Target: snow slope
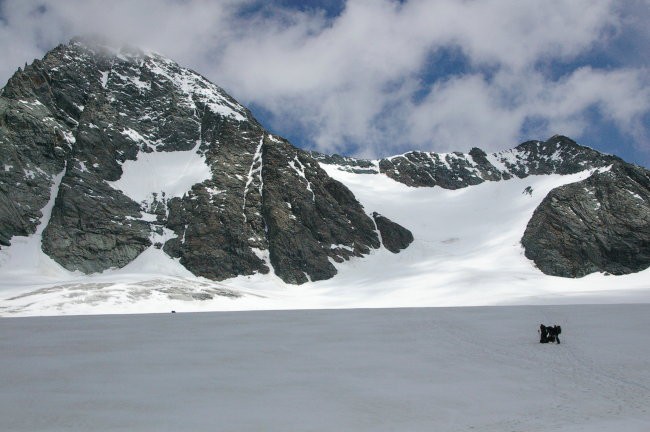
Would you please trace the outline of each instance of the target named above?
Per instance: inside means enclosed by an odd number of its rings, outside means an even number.
[[[572,175],[530,176],[524,179],[514,178],[507,181],[491,182],[456,190],[437,188],[412,188],[381,175],[355,174],[338,170],[336,166],[321,165],[329,174],[349,187],[368,212],[376,211],[411,230],[416,240],[396,256],[383,248],[369,258],[340,266],[338,278],[322,283],[331,287],[355,285],[354,289],[345,300],[366,307],[482,305],[510,303],[568,302],[586,303],[604,301],[650,301],[650,270],[626,276],[607,276],[596,273],[580,279],[572,279],[546,276],[534,267],[534,263],[526,258],[520,240],[535,209],[553,188],[581,180],[591,175],[590,171]],[[523,192],[529,185],[533,189],[532,196]]]
[[[0,320],[0,416],[3,431],[153,430],[158,431],[362,431],[603,432],[608,431],[643,432],[650,430],[650,347],[645,343],[650,322],[650,305],[585,305],[577,306],[544,306],[296,311],[118,316],[22,318]],[[539,345],[536,330],[540,322],[562,324],[562,345]]]
[[[295,286],[285,284],[273,274],[239,277],[219,283],[196,277],[161,251],[152,247],[125,268],[109,270],[101,274],[87,275],[67,272],[35,248],[28,259],[14,259],[21,254],[21,242],[28,241],[39,245],[38,233],[28,239],[14,238],[12,247],[0,249],[0,315],[43,315],[185,311],[420,306],[457,306],[468,305],[650,302],[650,270],[626,276],[608,276],[596,273],[578,280],[543,275],[524,255],[519,241],[534,210],[550,190],[557,186],[585,178],[590,172],[567,176],[553,175],[486,183],[462,189],[412,188],[378,174],[355,174],[338,170],[335,166],[322,165],[330,175],[346,184],[358,198],[368,213],[378,212],[412,231],[416,240],[408,248],[396,255],[383,248],[374,251],[368,256],[337,264],[338,275],[330,280]],[[136,177],[125,179],[121,187],[141,199],[165,184],[180,185],[179,191],[186,188],[188,183],[173,178],[160,180],[156,185],[139,183]],[[205,165],[200,155],[188,151],[190,166]],[[533,190],[532,195],[522,193],[529,185]],[[144,172],[139,168],[124,172]],[[137,164],[147,162],[139,157]]]
[[[139,203],[145,201],[151,204],[154,192],[159,196],[163,195],[168,199],[181,196],[190,190],[193,185],[211,178],[210,168],[205,161],[205,156],[198,153],[200,145],[200,140],[192,150],[168,152],[162,151],[154,151],[149,153],[139,152],[136,160],[128,160],[122,164],[123,173],[120,179],[114,182],[108,182],[112,187],[121,191],[130,198]]]

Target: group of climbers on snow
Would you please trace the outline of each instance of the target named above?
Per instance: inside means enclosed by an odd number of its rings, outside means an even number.
[[[540,333],[540,343],[555,343],[560,344],[559,334],[561,333],[561,326],[556,325],[552,326],[546,326],[540,323],[539,335]]]

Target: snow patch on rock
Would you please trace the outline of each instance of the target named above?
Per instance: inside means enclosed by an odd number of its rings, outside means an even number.
[[[199,153],[200,142],[197,142],[196,146],[188,151],[175,151],[171,152],[155,151],[150,153],[140,152],[136,160],[126,160],[122,166],[123,174],[119,180],[112,182],[107,182],[114,188],[120,190],[128,197],[139,203],[151,201],[155,192],[168,198],[181,197],[195,185],[211,178],[211,170],[207,163],[204,155]]]

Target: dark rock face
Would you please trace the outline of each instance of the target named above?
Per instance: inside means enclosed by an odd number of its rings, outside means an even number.
[[[533,175],[560,174],[564,175],[577,173],[590,168],[605,167],[614,163],[623,162],[619,157],[603,154],[588,147],[579,145],[568,137],[558,135],[550,138],[546,142],[530,141],[521,144],[514,149],[516,153],[515,162],[502,158],[500,159],[512,174],[517,177],[522,178]],[[494,155],[506,153],[502,152]]]
[[[65,162],[64,151],[67,125],[51,117],[48,109],[36,100],[0,98],[0,245],[8,246],[13,235],[24,236],[34,232],[42,215],[41,210],[50,199],[50,190],[54,176],[63,170]]]
[[[77,167],[67,169],[60,187],[50,221],[44,231],[42,245],[43,251],[70,270],[80,270],[86,273],[102,271],[109,267],[123,267],[134,259],[151,244],[149,223],[139,220],[141,216],[139,205],[121,194],[116,194],[114,189],[85,172],[80,172]]]
[[[177,236],[165,243],[164,250],[171,256],[180,258],[180,263],[197,275],[219,280],[243,274],[268,273],[270,269],[267,262],[262,258],[260,252],[268,250],[264,223],[260,211],[261,201],[259,169],[261,162],[259,149],[266,133],[256,122],[229,122],[211,114],[203,120],[202,133],[207,163],[211,166],[212,178],[202,183],[194,185],[190,191],[182,197],[169,200],[166,227],[174,231]]]
[[[213,179],[207,185],[196,185],[185,198],[171,200],[168,226],[179,235],[165,244],[165,249],[170,255],[181,258],[181,263],[196,274],[214,278],[228,277],[256,272],[267,273],[271,265],[276,274],[288,283],[301,283],[330,278],[337,273],[329,259],[340,262],[353,256],[361,256],[380,246],[372,222],[349,190],[326,174],[309,154],[292,146],[286,140],[269,135],[259,128],[255,131],[257,144],[247,155],[238,151],[245,143],[232,146],[216,146],[207,152],[209,156],[227,162],[214,171]],[[232,136],[223,142],[237,143],[237,136]],[[233,175],[232,166],[239,166],[242,171]],[[232,163],[244,156],[246,163]],[[216,196],[208,190],[220,190]]]
[[[445,155],[441,154],[422,152],[411,152],[404,155],[380,160],[379,167],[382,173],[395,180],[414,187],[421,186],[438,186],[448,189],[456,189],[478,184],[484,181],[467,156],[457,152]]]
[[[380,233],[383,245],[390,251],[394,253],[398,253],[409,246],[413,242],[414,238],[411,232],[407,229],[374,211],[373,218]]]
[[[262,213],[267,224],[271,263],[279,276],[289,283],[303,283],[310,279],[315,281],[332,277],[337,272],[329,259],[340,262],[353,256],[360,256],[369,252],[371,248],[378,248],[380,244],[374,229],[374,225],[354,196],[345,186],[327,176],[316,161],[308,154],[292,147],[287,141],[279,140],[264,148],[262,172],[264,179]]]
[[[379,173],[377,166],[371,161],[363,159],[358,159],[349,157],[345,157],[337,154],[331,155],[326,155],[315,151],[311,151],[310,154],[316,160],[325,164],[338,165],[341,170],[359,174],[375,174]]]
[[[354,256],[361,256],[380,245],[372,220],[346,187],[328,177],[311,155],[266,132],[247,110],[207,79],[163,57],[130,48],[115,50],[95,41],[75,41],[59,47],[15,74],[0,94],[0,245],[8,246],[13,236],[34,233],[51,195],[55,197],[54,208],[43,233],[43,251],[67,269],[95,272],[128,264],[152,244],[177,259],[194,274],[218,280],[241,275],[273,271],[288,283],[300,283],[332,277],[337,272],[331,261],[340,262]],[[191,151],[208,166],[211,174],[183,194],[170,196],[163,190],[151,190],[147,197],[136,201],[113,184],[124,176],[124,164],[146,154]]]
[[[650,266],[650,172],[640,167],[624,163],[615,163],[610,171],[596,173],[583,181],[559,187],[550,192],[537,209],[528,224],[522,240],[526,255],[546,274],[567,277],[581,277],[594,272],[606,272],[618,275],[641,271]]]

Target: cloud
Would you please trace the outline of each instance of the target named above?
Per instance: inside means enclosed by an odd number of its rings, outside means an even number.
[[[225,0],[218,2],[203,1],[147,0],[134,1],[124,0],[114,0],[109,2],[98,0],[6,0],[0,4],[0,13],[5,21],[0,26],[0,34],[4,44],[31,47],[24,56],[40,50],[38,57],[42,56],[42,51],[68,41],[71,37],[86,34],[103,34],[118,42],[125,42],[148,47],[162,52],[169,56],[192,62],[203,53],[210,51],[216,36],[227,39],[232,16],[246,1]]]
[[[523,75],[510,71],[499,71],[490,81],[480,74],[457,77],[435,84],[425,99],[412,110],[414,114],[410,117],[407,128],[410,134],[410,141],[424,144],[429,139],[448,150],[477,146],[487,150],[497,150],[517,140],[523,133],[523,127],[528,120],[543,119],[544,125],[536,129],[539,134],[550,135],[558,131],[575,137],[588,127],[591,110],[596,110],[619,128],[642,140],[644,136],[643,116],[650,111],[650,86],[645,74],[636,69],[624,69],[612,71],[595,70],[589,67],[582,67],[556,81],[550,80],[539,73],[532,72]]]
[[[510,147],[524,139],[545,137],[525,135],[563,133],[579,138],[593,126],[592,112],[635,145],[636,152],[649,160],[647,119],[649,115],[648,49],[634,41],[650,41],[650,33],[645,24],[650,14],[643,0],[631,0],[623,5],[613,0],[548,0],[544,2],[523,2],[515,0],[448,0],[428,1],[348,0],[335,16],[317,5],[307,9],[256,1],[154,0],[131,1],[65,0],[20,1],[8,0],[0,4],[0,43],[9,49],[0,68],[0,80],[6,80],[16,67],[76,34],[101,33],[151,48],[194,69],[225,88],[237,99],[258,109],[268,126],[302,144],[322,151],[381,157],[414,149],[441,151],[466,150],[475,145],[490,150]],[[440,53],[454,53],[455,63]]]

